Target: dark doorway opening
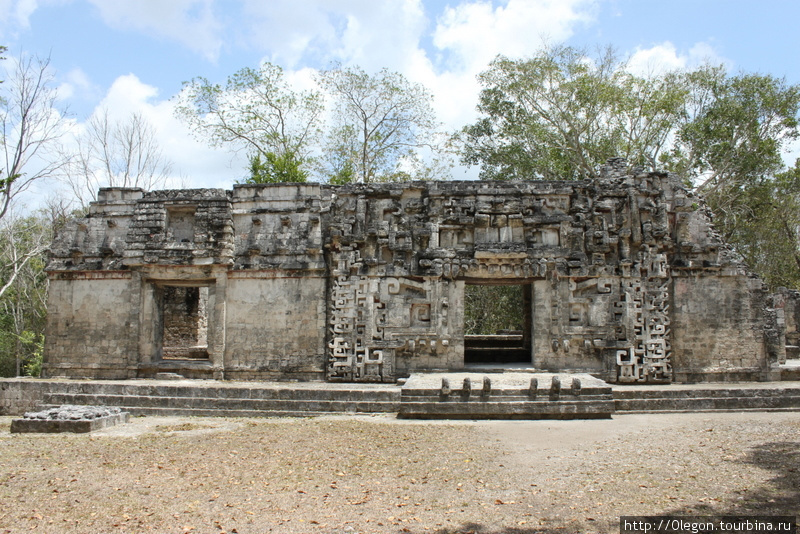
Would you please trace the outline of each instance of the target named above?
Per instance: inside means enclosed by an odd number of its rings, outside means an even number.
[[[165,285],[160,288],[160,306],[162,314],[162,359],[173,360],[180,359],[187,360],[209,360],[208,349],[208,324],[209,286],[175,286]]]
[[[468,283],[465,287],[465,304],[464,315],[465,337],[465,364],[507,364],[522,363],[530,365],[532,361],[531,346],[531,284],[509,284],[497,285]]]

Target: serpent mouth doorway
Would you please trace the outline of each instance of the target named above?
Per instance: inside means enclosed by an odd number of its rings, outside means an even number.
[[[465,284],[464,313],[464,365],[502,365],[515,364],[532,366],[532,284],[498,284],[494,281],[484,283],[472,282]]]

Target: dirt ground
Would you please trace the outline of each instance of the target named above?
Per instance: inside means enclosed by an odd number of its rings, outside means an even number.
[[[439,422],[402,421],[388,416],[337,416],[302,419],[134,418],[131,423],[86,435],[10,435],[10,417],[0,417],[0,533],[36,532],[55,533],[382,533],[564,533],[619,532],[620,515],[800,515],[800,413],[621,414],[610,420]]]

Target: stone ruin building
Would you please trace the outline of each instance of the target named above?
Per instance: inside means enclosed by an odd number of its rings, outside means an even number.
[[[502,366],[513,353],[512,366],[548,371],[586,372],[611,383],[772,379],[786,357],[783,312],[760,279],[751,274],[714,231],[709,209],[682,186],[678,177],[662,173],[628,173],[623,160],[610,160],[595,179],[586,181],[418,182],[336,186],[320,184],[237,185],[232,189],[153,190],[103,188],[86,217],[70,222],[52,244],[44,375],[115,379],[150,377],[166,372],[186,377],[243,380],[282,379],[389,382],[418,371],[463,370],[473,364]],[[504,336],[465,336],[465,287],[474,284],[515,284],[523,294],[524,330]]]

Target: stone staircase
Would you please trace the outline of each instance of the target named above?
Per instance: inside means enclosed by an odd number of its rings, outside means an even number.
[[[436,373],[412,374],[402,388],[398,417],[422,419],[571,419],[610,418],[614,410],[611,386],[603,381],[585,374],[515,372],[496,373]]]
[[[532,419],[539,418],[590,418],[609,417],[613,414],[728,411],[800,411],[800,381],[737,383],[611,385],[587,375],[508,371],[504,372],[432,373],[413,375],[402,386],[391,384],[355,384],[312,382],[238,382],[181,379],[165,380],[146,379],[121,381],[99,380],[85,381],[53,379],[0,379],[0,415],[14,415],[67,404],[118,407],[135,415],[168,415],[250,417],[293,416],[302,417],[331,414],[384,413],[409,418],[458,418],[465,419],[500,418]],[[471,380],[467,389],[463,381],[468,376]]]
[[[629,386],[615,385],[613,392],[615,413],[660,413],[722,411],[800,411],[800,382],[770,383],[696,384],[692,385],[682,384]]]
[[[119,407],[133,415],[256,417],[291,416],[310,416],[343,413],[397,413],[401,391],[397,386],[379,384],[371,385],[305,383],[230,383],[199,380],[181,381],[162,383],[155,381],[139,384],[129,382],[64,382],[58,387],[44,393],[39,404],[43,409],[68,404]]]

